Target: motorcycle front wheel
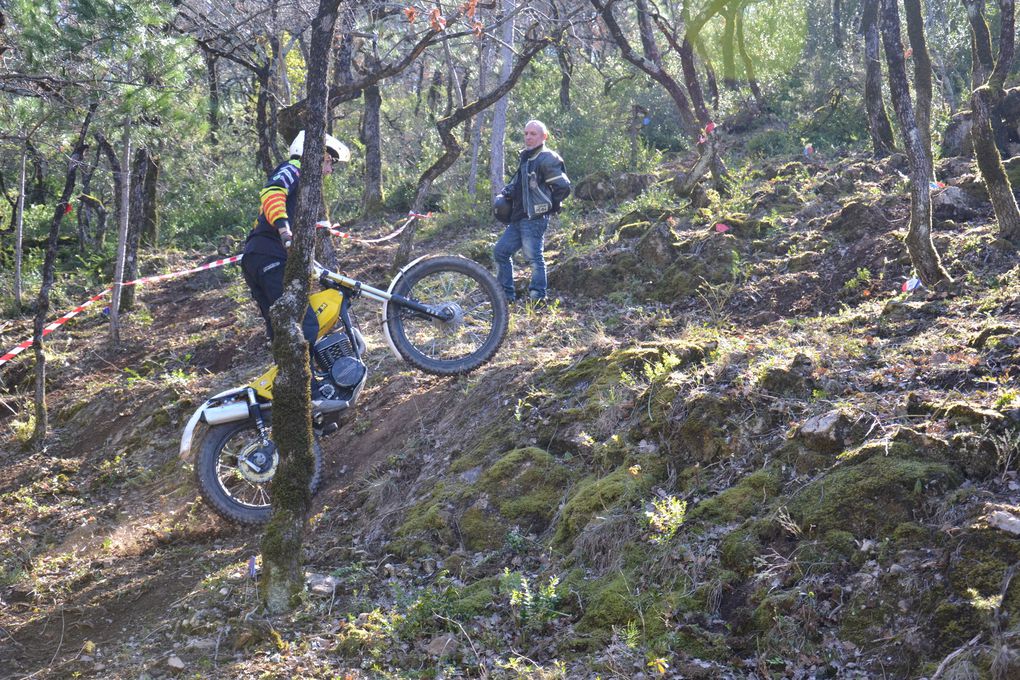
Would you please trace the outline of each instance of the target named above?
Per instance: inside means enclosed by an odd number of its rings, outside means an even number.
[[[230,521],[246,525],[260,525],[268,522],[271,514],[270,484],[278,468],[279,455],[273,442],[267,447],[262,447],[257,429],[252,422],[245,420],[210,426],[201,444],[195,464],[195,475],[201,495],[217,514]],[[314,465],[309,491],[314,495],[321,481],[322,455],[317,439],[313,446]]]
[[[403,359],[422,371],[437,375],[455,375],[467,373],[488,362],[499,349],[507,332],[509,317],[507,301],[495,278],[484,267],[469,259],[456,256],[441,256],[421,260],[405,271],[391,292],[444,311],[448,319],[440,320],[415,311],[392,300],[387,303],[385,321],[390,338]]]

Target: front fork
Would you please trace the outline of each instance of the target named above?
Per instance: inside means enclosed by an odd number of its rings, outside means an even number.
[[[259,436],[261,447],[268,447],[270,443],[270,439],[269,430],[265,423],[262,413],[261,405],[257,402],[255,390],[249,387],[247,390],[247,398],[249,414],[256,426]]]

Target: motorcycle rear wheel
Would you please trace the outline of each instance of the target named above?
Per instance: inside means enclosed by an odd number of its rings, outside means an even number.
[[[271,513],[270,485],[276,470],[275,466],[264,474],[256,475],[249,470],[242,470],[241,454],[259,449],[259,438],[257,429],[249,420],[210,426],[201,444],[195,464],[195,476],[202,497],[216,513],[229,521],[245,525],[262,525],[269,521]],[[322,453],[317,439],[313,446],[314,463],[310,491],[314,496],[321,482],[322,464]],[[271,453],[279,459],[275,444],[271,444]]]
[[[388,302],[385,321],[390,338],[403,359],[424,372],[436,375],[455,375],[468,373],[492,359],[504,340],[509,322],[509,312],[506,299],[496,280],[484,267],[469,259],[456,256],[441,256],[421,260],[403,273],[391,292],[424,304],[449,310],[451,317],[449,321],[439,321],[416,312],[393,301]]]

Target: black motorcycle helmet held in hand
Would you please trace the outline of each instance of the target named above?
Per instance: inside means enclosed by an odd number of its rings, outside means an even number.
[[[493,211],[495,219],[499,222],[505,224],[509,224],[513,206],[512,200],[502,194],[498,194],[493,202]]]

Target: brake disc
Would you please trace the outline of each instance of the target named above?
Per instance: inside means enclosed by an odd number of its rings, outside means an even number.
[[[279,456],[275,445],[271,442],[264,447],[256,441],[244,449],[238,457],[238,471],[244,479],[252,483],[265,483],[273,478],[279,463]]]

